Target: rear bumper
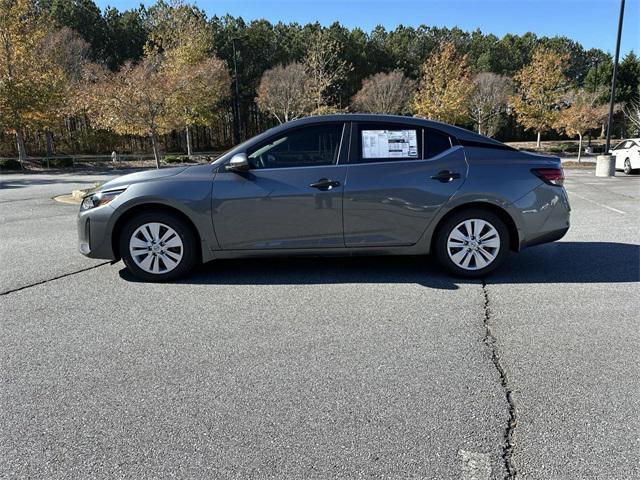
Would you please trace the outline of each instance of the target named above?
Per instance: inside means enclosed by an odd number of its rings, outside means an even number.
[[[515,204],[522,220],[522,236],[520,244],[520,248],[555,241],[563,237],[570,228],[570,213],[571,209],[566,191],[561,187],[543,184],[531,191]]]
[[[568,231],[569,230],[569,226],[563,228],[545,233],[537,237],[533,240],[526,242],[522,247],[527,247],[540,244],[552,242],[563,238]]]

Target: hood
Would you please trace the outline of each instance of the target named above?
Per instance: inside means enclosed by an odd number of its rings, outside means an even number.
[[[160,178],[164,178],[176,175],[182,172],[188,168],[188,166],[180,166],[182,167],[177,167],[158,169],[145,171],[124,175],[116,178],[102,185],[98,190],[106,190],[123,187],[133,184],[138,183],[155,180]]]

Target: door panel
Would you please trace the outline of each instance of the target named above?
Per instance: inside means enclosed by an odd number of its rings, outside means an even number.
[[[329,165],[325,166],[261,169],[252,170],[243,174],[221,171],[214,178],[212,201],[212,214],[215,231],[222,248],[226,250],[247,249],[319,248],[344,247],[342,220],[342,195],[346,173],[346,165]],[[340,182],[338,186],[314,188],[309,185],[324,179]]]
[[[428,160],[385,161],[387,162],[349,164],[344,193],[344,217],[345,243],[347,247],[370,246],[413,245],[418,241],[440,207],[460,188],[466,176],[467,168],[463,148],[456,146]],[[446,181],[431,179],[444,171],[459,174],[459,178]]]

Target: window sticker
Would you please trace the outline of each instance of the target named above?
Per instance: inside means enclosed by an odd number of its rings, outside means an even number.
[[[418,158],[417,130],[362,130],[362,150],[364,159],[383,158]]]

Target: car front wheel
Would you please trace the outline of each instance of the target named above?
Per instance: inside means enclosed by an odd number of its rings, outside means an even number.
[[[435,248],[435,254],[440,264],[457,276],[472,278],[483,277],[498,268],[504,261],[508,255],[510,241],[508,229],[503,221],[494,213],[480,209],[469,209],[457,213],[448,218],[439,229],[436,237]]]
[[[148,212],[136,216],[129,220],[122,230],[119,247],[122,258],[129,271],[136,277],[146,281],[167,281],[181,276],[189,272],[195,265],[198,259],[196,238],[191,229],[184,221],[177,216],[167,212]]]

